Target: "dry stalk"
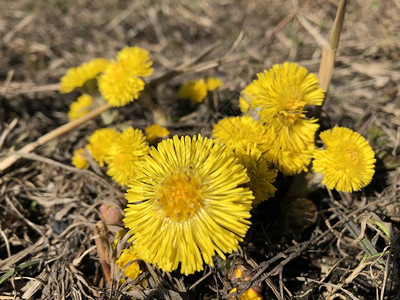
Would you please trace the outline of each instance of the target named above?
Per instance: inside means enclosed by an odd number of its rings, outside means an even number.
[[[112,281],[111,274],[111,261],[110,256],[111,252],[110,247],[108,236],[108,229],[105,223],[101,221],[98,221],[95,226],[93,231],[97,250],[100,261],[102,267],[103,273],[107,282],[107,286],[110,286]]]
[[[322,49],[322,54],[320,67],[319,72],[319,79],[320,87],[327,92],[332,77],[334,66],[335,57],[337,48],[338,48],[341,31],[343,26],[347,0],[341,0],[338,8],[334,24],[332,30],[329,46],[324,46]]]

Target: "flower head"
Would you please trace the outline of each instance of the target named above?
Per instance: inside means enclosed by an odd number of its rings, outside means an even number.
[[[223,82],[219,79],[214,77],[208,77],[206,80],[207,90],[211,92],[215,90],[219,87],[222,86]]]
[[[231,117],[225,118],[219,121],[214,127],[212,131],[212,135],[215,140],[222,143],[228,147],[236,151],[236,152],[244,150],[249,146],[255,145],[259,149],[267,147],[266,145],[267,141],[266,132],[266,128],[260,123],[255,121],[249,116],[244,116],[240,117]]]
[[[77,100],[72,103],[71,102],[69,113],[68,111],[68,116],[70,120],[71,121],[75,120],[89,113],[91,107],[93,103],[93,100],[91,96],[87,94],[84,94],[77,98]]]
[[[108,164],[108,169],[107,174],[116,182],[124,186],[128,185],[132,179],[136,176],[138,166],[137,163],[141,161],[145,155],[149,152],[149,147],[141,130],[130,127],[124,130],[114,141],[109,149],[105,160]]]
[[[146,137],[149,143],[150,144],[151,144],[155,143],[158,139],[168,137],[170,133],[168,129],[157,124],[153,124],[153,125],[147,127],[145,130]]]
[[[145,85],[144,81],[140,77],[148,76],[152,74],[153,70],[151,67],[152,63],[149,59],[149,54],[146,50],[136,47],[127,47],[120,51],[117,57],[117,61],[112,62],[102,75],[100,76],[98,81],[99,89],[105,100],[109,102],[113,106],[123,106],[139,98],[140,92],[144,89]]]
[[[141,48],[137,47],[126,47],[120,51],[117,55],[117,61],[123,63],[127,70],[131,72],[136,76],[145,77],[150,76],[153,72],[152,65],[152,61],[150,60],[150,56],[149,52]]]
[[[178,92],[178,98],[183,99],[188,99],[192,102],[195,103],[199,103],[203,102],[203,101],[207,95],[207,86],[204,80],[205,79],[201,79],[197,81],[192,80],[181,86]]]
[[[246,151],[239,151],[233,154],[239,159],[240,164],[244,166],[250,179],[248,185],[254,196],[253,206],[255,206],[262,202],[271,197],[275,194],[276,188],[272,185],[277,175],[277,169],[271,169],[270,164],[265,158],[260,150],[253,146],[254,147],[247,147]]]
[[[75,88],[82,87],[85,83],[87,81],[94,78],[108,67],[109,61],[102,58],[98,58],[82,64],[81,66],[75,67],[68,69],[65,75],[61,78],[60,89],[60,93],[68,93],[72,92]]]
[[[128,248],[122,250],[120,256],[116,261],[117,264],[120,270],[122,270],[124,275],[133,280],[135,280],[142,272],[140,269],[139,263],[136,261],[139,259],[137,253],[136,253],[134,245],[133,245]]]
[[[105,163],[105,159],[110,147],[113,143],[118,137],[120,133],[116,130],[112,128],[102,128],[104,129],[99,129],[94,132],[89,138],[87,148],[93,158],[99,165],[99,166],[103,167]]]
[[[356,191],[369,184],[372,179],[374,172],[374,165],[376,161],[374,157],[374,153],[368,142],[358,133],[344,127],[335,127],[331,130],[326,130],[320,134],[320,138],[324,143],[326,148],[323,150],[318,150],[314,155],[313,167],[314,171],[324,175],[322,182],[327,188],[345,192],[351,192]]]
[[[76,168],[81,169],[88,169],[89,167],[89,163],[84,150],[85,149],[81,148],[76,150],[75,149],[72,159],[72,163]]]
[[[301,149],[294,149],[286,148],[282,147],[279,143],[274,143],[269,145],[263,148],[265,151],[264,156],[271,162],[284,174],[288,176],[294,175],[303,172],[307,172],[312,159],[315,148],[314,140],[311,141]]]
[[[179,139],[177,136],[159,143],[157,149],[153,147],[143,161],[136,177],[132,180],[126,196],[129,203],[126,209],[125,226],[131,230],[137,252],[142,259],[156,265],[165,271],[171,271],[177,269],[179,265],[181,273],[190,274],[203,269],[203,260],[206,264],[213,265],[213,256],[216,254],[225,259],[225,254],[237,250],[250,225],[250,210],[253,197],[251,191],[241,185],[248,183],[249,179],[243,166],[239,164],[237,160],[226,154],[223,146],[200,136],[192,138],[188,136]]]
[[[318,81],[315,74],[308,74],[307,69],[296,64],[287,62],[282,65],[275,65],[268,71],[257,74],[257,78],[242,91],[241,108],[245,113],[248,109],[256,109],[261,119],[275,136],[280,139],[279,143],[285,148],[292,149],[297,149],[304,148],[312,138],[314,140],[314,135],[319,126],[316,119],[306,119],[305,105],[321,105],[324,98],[324,94],[323,90],[318,88]]]

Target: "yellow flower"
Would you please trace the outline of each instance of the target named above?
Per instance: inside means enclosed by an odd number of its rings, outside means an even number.
[[[102,167],[105,165],[105,159],[108,152],[110,148],[113,143],[118,137],[120,133],[112,128],[102,128],[104,129],[99,129],[94,132],[88,139],[89,143],[87,146],[87,148],[95,161]]]
[[[223,82],[219,79],[214,77],[208,77],[206,80],[207,90],[209,91],[213,91],[219,87],[222,86]]]
[[[289,176],[308,171],[308,167],[311,162],[315,148],[314,140],[312,140],[302,149],[294,149],[286,148],[282,147],[279,143],[274,143],[270,144],[266,147],[261,148],[265,151],[264,156],[271,162],[284,174]]]
[[[95,78],[99,74],[105,70],[109,64],[109,61],[103,58],[95,59],[88,62],[84,63],[80,66],[71,68],[67,70],[66,74],[61,78],[60,87],[60,93],[68,93],[72,92],[75,88],[82,87],[86,81]]]
[[[267,146],[266,128],[260,123],[255,121],[249,116],[244,116],[240,117],[231,117],[222,119],[218,123],[214,125],[212,132],[212,137],[217,141],[222,143],[228,147],[234,150],[239,151],[245,150],[249,145],[251,146],[255,145],[259,149],[268,147]]]
[[[86,157],[85,152],[83,148],[82,148],[75,150],[72,159],[72,163],[76,168],[83,169],[88,169],[89,167],[89,163]]]
[[[153,73],[152,65],[152,61],[150,60],[150,56],[149,52],[141,48],[137,47],[126,47],[120,51],[117,55],[117,61],[122,62],[126,68],[136,76],[144,77],[149,76]]]
[[[307,69],[296,64],[287,62],[281,65],[275,65],[267,72],[256,74],[258,78],[251,83],[243,90],[240,105],[243,112],[247,112],[249,109],[257,111],[262,121],[268,129],[269,137],[277,144],[290,151],[304,149],[314,137],[315,133],[319,126],[316,119],[306,119],[306,113],[305,106],[310,105],[321,105],[324,98],[324,94],[323,90],[319,88],[317,77],[313,74],[308,74]]]
[[[117,61],[111,63],[104,73],[99,78],[98,82],[99,90],[105,99],[114,107],[123,106],[139,98],[140,92],[145,88],[145,82],[140,77],[148,76],[152,74],[153,70],[151,67],[152,63],[149,59],[149,54],[146,50],[136,47],[127,47],[120,51],[117,57]]]
[[[117,264],[120,270],[122,270],[124,275],[133,280],[135,280],[142,272],[139,265],[137,261],[139,259],[137,253],[136,253],[134,245],[133,245],[126,249],[123,249],[120,256],[116,261]]]
[[[90,95],[86,94],[82,94],[78,99],[72,103],[71,102],[69,113],[68,111],[68,116],[71,122],[72,121],[78,119],[83,116],[90,112],[90,108],[93,104],[93,100]]]
[[[260,292],[260,286],[256,286],[245,291],[239,298],[239,300],[262,300],[262,298],[260,295],[259,290]],[[247,270],[241,265],[238,265],[233,271],[232,277],[231,280],[235,280],[240,278],[244,275]],[[252,279],[253,275],[250,274],[241,279],[241,281],[248,281]],[[230,294],[237,292],[237,288],[233,288],[229,293]],[[234,300],[238,298],[236,296],[232,296],[227,299],[232,300]]]
[[[254,147],[247,147],[246,151],[239,151],[233,154],[239,159],[240,164],[241,164],[246,168],[250,181],[248,185],[254,196],[253,206],[255,206],[262,202],[271,197],[275,194],[276,189],[272,183],[274,182],[277,175],[277,170],[270,168],[270,164],[263,156],[261,151]]]
[[[157,149],[153,147],[143,161],[138,171],[138,175],[130,184],[126,197],[129,203],[126,209],[125,226],[131,230],[137,252],[142,259],[156,265],[164,271],[174,271],[180,266],[180,272],[187,275],[203,269],[203,262],[212,266],[215,253],[225,260],[225,253],[230,253],[237,250],[250,225],[250,213],[253,196],[250,190],[241,185],[248,183],[249,179],[243,166],[230,156],[226,155],[223,146],[199,135],[192,138],[188,136],[179,139],[177,136],[159,143]]]
[[[114,242],[113,240],[112,247],[114,251],[117,247],[117,245],[120,239],[121,239],[125,236],[126,232],[126,230],[124,229],[120,229],[122,230],[117,231],[115,235]]]
[[[323,150],[318,150],[314,155],[313,167],[314,171],[324,175],[322,182],[327,188],[345,192],[350,192],[357,191],[369,184],[374,174],[374,165],[376,161],[374,157],[374,153],[368,142],[358,133],[344,127],[335,127],[331,130],[327,130],[321,133],[320,138],[324,143],[326,148]]]
[[[149,151],[149,147],[141,130],[130,127],[123,131],[114,141],[110,148],[106,157],[106,161],[108,164],[108,169],[107,174],[115,181],[123,186],[128,185],[132,179],[136,176],[138,164],[148,152]]]
[[[239,298],[239,300],[263,300],[263,298],[262,298],[257,290],[251,288],[251,289],[246,290]],[[237,288],[233,288],[229,293],[230,294],[236,292],[237,292]],[[237,298],[234,296],[232,296],[228,299],[230,300],[234,300]]]
[[[153,125],[147,127],[145,130],[146,137],[149,143],[150,144],[151,144],[155,143],[158,139],[168,137],[170,133],[168,129],[157,124],[153,124]]]
[[[190,81],[185,84],[181,86],[178,92],[178,98],[183,99],[188,99],[193,103],[199,103],[203,102],[203,101],[207,95],[207,86],[204,80],[202,79],[201,79],[197,81]]]

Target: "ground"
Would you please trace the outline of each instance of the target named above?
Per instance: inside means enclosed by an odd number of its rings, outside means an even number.
[[[134,290],[130,281],[107,287],[94,239],[94,226],[101,218],[98,208],[104,201],[123,206],[125,190],[100,173],[75,169],[71,164],[72,151],[85,145],[87,137],[96,129],[104,126],[104,119],[96,118],[23,156],[14,164],[2,172],[0,179],[0,299],[127,299],[131,298],[182,299],[226,299],[229,291],[238,284],[239,293],[250,287],[258,287],[263,299],[399,299],[400,242],[398,228],[400,221],[400,95],[399,91],[400,69],[400,5],[397,0],[349,0],[332,79],[320,119],[322,130],[337,125],[349,127],[367,138],[376,154],[376,172],[370,185],[359,192],[348,195],[328,192],[319,185],[301,196],[308,198],[287,204],[288,194],[297,190],[307,177],[278,177],[276,197],[257,207],[253,213],[252,225],[238,253],[232,254],[226,261],[216,260],[216,266],[190,276],[183,276],[177,272],[163,273],[150,265],[142,263],[142,291]],[[329,39],[339,1],[308,0],[198,1],[49,0],[45,1],[0,0],[0,160],[50,131],[68,122],[67,111],[78,93],[58,94],[58,81],[68,68],[97,57],[113,58],[124,46],[140,46],[150,51],[154,64],[153,80],[195,60],[183,73],[153,85],[151,93],[171,119],[168,126],[172,134],[210,134],[212,124],[223,117],[239,114],[238,99],[240,91],[260,72],[276,63],[297,62],[313,72],[318,72],[323,41]],[[178,87],[189,79],[198,79],[207,76],[219,77],[225,84],[213,95],[214,101],[201,105],[184,105],[176,99]],[[126,107],[117,109],[111,124],[128,124],[141,129],[153,123],[153,115],[140,100]],[[253,278],[239,284],[231,279],[233,266],[241,264]],[[120,227],[109,225],[110,242]]]

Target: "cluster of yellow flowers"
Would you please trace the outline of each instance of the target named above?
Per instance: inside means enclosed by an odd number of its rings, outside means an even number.
[[[117,262],[121,269],[130,261],[140,259],[153,264],[165,271],[179,270],[184,274],[191,274],[204,268],[204,263],[213,266],[213,258],[217,255],[224,259],[226,254],[237,250],[250,225],[251,209],[274,195],[276,190],[274,184],[278,171],[286,175],[293,175],[311,169],[324,175],[322,182],[327,188],[345,192],[357,191],[369,183],[374,173],[374,154],[366,139],[347,128],[337,127],[323,132],[319,135],[326,149],[316,149],[315,134],[319,127],[317,119],[308,117],[306,108],[311,105],[322,105],[325,93],[320,89],[316,76],[297,64],[286,62],[262,73],[242,91],[239,101],[242,116],[224,118],[214,125],[211,139],[200,135],[179,137],[162,140],[170,135],[168,130],[158,125],[153,125],[145,129],[146,137],[140,129],[128,128],[120,132],[110,128],[97,130],[89,138],[87,148],[74,151],[73,164],[79,168],[89,168],[89,155],[102,167],[107,167],[107,173],[114,181],[129,188],[126,193],[128,203],[123,221],[131,236],[132,247],[122,252]],[[104,99],[114,106],[122,106],[137,98],[146,85],[140,77],[149,76],[153,71],[148,52],[136,47],[123,49],[119,52],[116,61],[96,60],[68,71],[61,81],[61,92],[69,92],[77,87],[83,87],[88,80],[96,79],[99,90]],[[186,98],[196,103],[201,102],[208,93],[223,84],[216,78],[188,82],[178,92],[178,98]],[[69,115],[71,119],[78,118],[87,112],[93,103],[91,96],[82,95],[72,107]],[[131,268],[124,269],[126,277],[135,278],[140,274],[139,266],[133,263]]]
[[[85,169],[89,169],[89,159],[86,154],[89,154],[93,160],[97,162],[100,167],[107,166],[107,174],[116,182],[123,186],[127,186],[135,175],[138,163],[142,162],[142,158],[149,152],[149,142],[155,141],[154,139],[167,137],[169,133],[168,129],[155,124],[146,128],[146,137],[141,130],[130,127],[120,132],[112,128],[105,128],[96,130],[88,139],[88,143],[86,146],[86,151],[82,148],[75,151],[72,160],[75,167]]]
[[[86,114],[92,109],[105,101],[115,107],[123,106],[131,102],[139,97],[140,93],[145,88],[145,82],[140,78],[151,75],[153,71],[149,53],[144,49],[137,47],[127,47],[118,52],[116,60],[109,60],[102,58],[94,59],[79,66],[68,69],[65,75],[61,78],[60,89],[60,93],[69,93],[76,89],[86,92],[71,104],[68,116],[71,121],[79,118]],[[99,90],[102,97],[96,97]],[[93,86],[98,87],[98,89],[93,89]],[[94,96],[96,101],[92,101]]]

